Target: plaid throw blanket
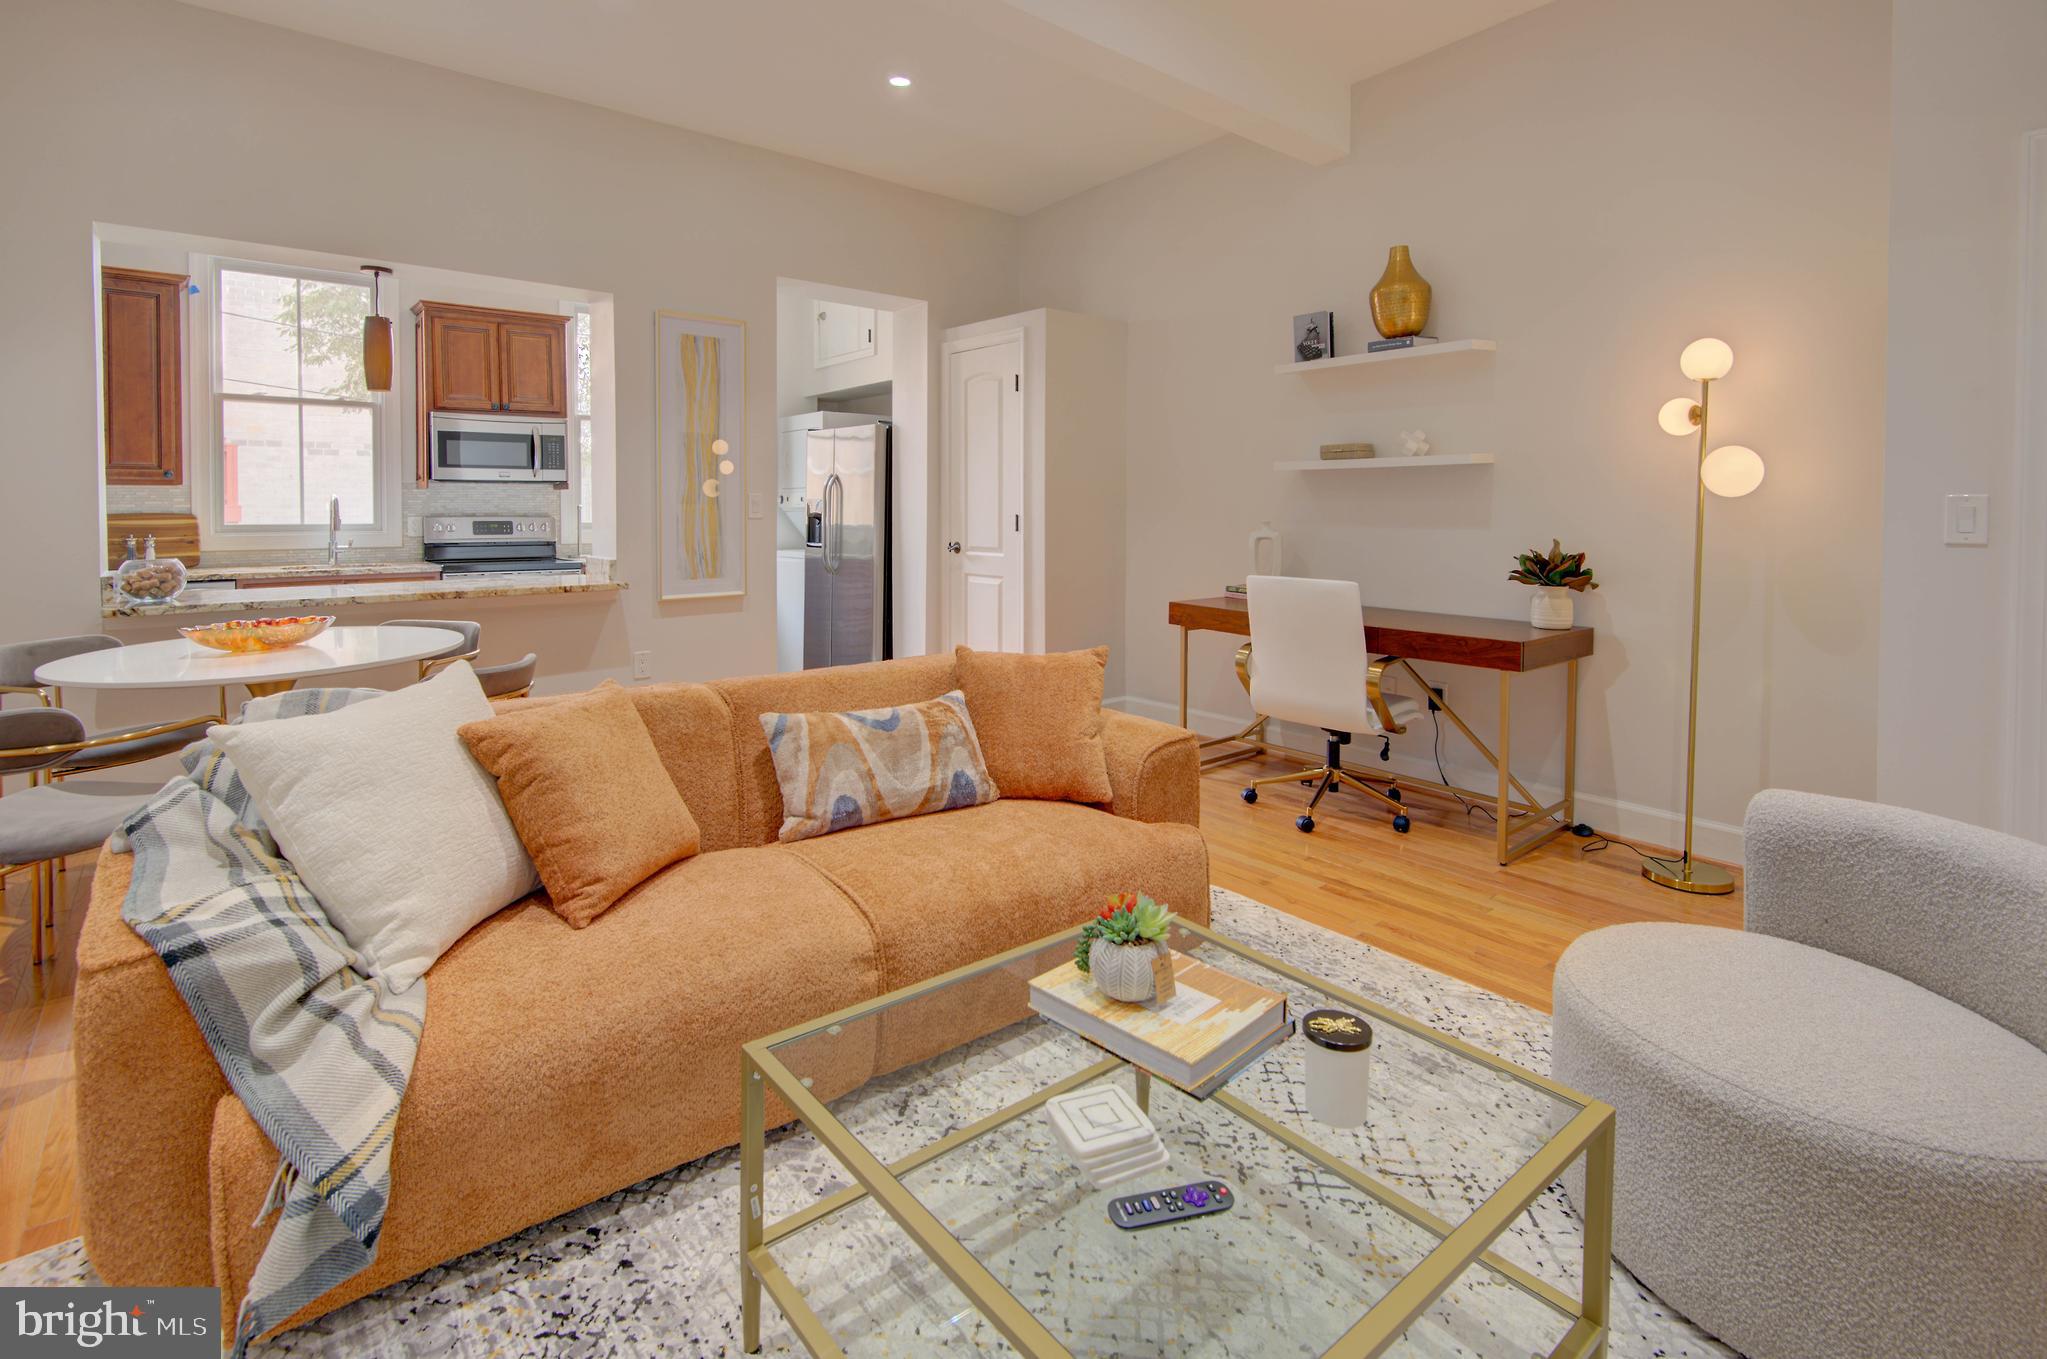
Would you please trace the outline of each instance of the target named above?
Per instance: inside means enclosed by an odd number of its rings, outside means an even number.
[[[389,1192],[393,1132],[425,1020],[427,987],[392,996],[331,923],[271,838],[226,759],[208,740],[187,750],[188,777],[174,779],[122,827],[135,867],[122,915],[162,958],[237,1096],[282,1155],[260,1218],[279,1215],[236,1319],[234,1353],[316,1297],[360,1272],[374,1259]],[[339,708],[377,690],[310,690],[246,704],[241,722],[297,716]]]

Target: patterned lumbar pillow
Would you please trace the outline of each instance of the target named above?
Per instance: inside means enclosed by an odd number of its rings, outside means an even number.
[[[786,816],[778,837],[785,843],[867,824],[991,802],[1000,795],[988,773],[963,694],[955,691],[918,704],[845,713],[764,713],[759,716],[774,762]]]

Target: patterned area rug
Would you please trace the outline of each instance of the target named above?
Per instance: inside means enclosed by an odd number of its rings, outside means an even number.
[[[913,1173],[917,1196],[1043,1316],[1063,1317],[1060,1339],[1077,1354],[1315,1355],[1434,1239],[1219,1107],[1172,1096],[1153,1105],[1176,1162],[1145,1185],[1216,1175],[1238,1186],[1238,1205],[1200,1236],[1178,1229],[1123,1234],[1070,1209],[1101,1195],[1076,1182],[1031,1114]],[[354,1303],[251,1352],[295,1356],[737,1356],[737,1154],[729,1149],[693,1162]],[[1411,1040],[1379,1045],[1372,1117],[1354,1154],[1440,1216],[1456,1222],[1513,1170],[1517,1150],[1539,1143],[1558,1117],[1549,1098],[1517,1082],[1476,1078],[1469,1065]],[[776,1254],[836,1334],[860,1337],[853,1354],[1007,1353],[1004,1342],[869,1201],[777,1243]],[[1549,1022],[1538,1012],[1221,889],[1212,890],[1216,929],[1538,1072],[1549,1068]],[[997,1031],[961,1052],[872,1081],[832,1107],[887,1160],[1084,1064],[1087,1050],[1055,1026],[1028,1022]],[[1474,1270],[1405,1336],[1396,1354],[1522,1358],[1547,1351],[1562,1330],[1525,1295]],[[1615,1266],[1611,1353],[1621,1359],[1724,1359],[1732,1352],[1698,1332]],[[1518,1217],[1495,1250],[1567,1292],[1576,1292],[1582,1235],[1568,1196],[1559,1184]],[[768,1213],[779,1218],[849,1183],[829,1154],[801,1130],[770,1135]],[[0,1266],[3,1286],[96,1282],[75,1240]],[[1301,1104],[1296,1063],[1267,1061],[1241,1074],[1229,1088],[1257,1107],[1284,1112]],[[803,1353],[770,1299],[762,1328],[766,1354]],[[1418,1082],[1397,1100],[1380,1092]]]

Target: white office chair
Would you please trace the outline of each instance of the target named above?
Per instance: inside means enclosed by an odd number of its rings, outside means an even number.
[[[1305,813],[1295,820],[1299,831],[1314,830],[1313,809],[1338,782],[1381,802],[1394,811],[1393,829],[1404,834],[1410,827],[1397,786],[1382,793],[1343,768],[1341,754],[1356,732],[1381,737],[1383,758],[1393,735],[1422,711],[1415,699],[1382,694],[1377,666],[1368,655],[1361,619],[1361,591],[1357,582],[1254,575],[1246,582],[1251,639],[1249,686],[1253,710],[1270,719],[1316,726],[1327,732],[1326,760],[1323,766],[1254,780],[1241,794],[1246,802],[1256,803],[1260,785],[1292,781],[1318,781]]]

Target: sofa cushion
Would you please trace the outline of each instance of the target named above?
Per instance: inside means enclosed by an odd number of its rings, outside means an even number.
[[[765,713],[758,717],[775,761],[785,817],[777,837],[784,843],[876,823],[983,804],[997,797],[961,693],[956,691],[918,703],[844,713]]]
[[[1102,697],[1108,647],[1054,654],[979,653],[961,645],[955,652],[959,680],[997,786],[1004,797],[1105,803],[1113,792],[1104,752]]]
[[[668,773],[700,829],[703,852],[763,843],[762,838],[743,833],[738,821],[734,769],[732,712],[723,695],[708,685],[677,683],[632,684],[627,689]],[[497,712],[509,713],[566,702],[575,695],[549,695],[494,703]]]
[[[957,687],[953,657],[949,655],[909,658],[777,675],[719,681],[710,686],[729,704],[736,765],[737,828],[734,843],[763,846],[774,841],[785,817],[774,762],[758,718],[763,712],[841,712],[919,702],[939,696]],[[689,787],[682,788],[686,800],[692,799]]]
[[[559,703],[464,724],[457,730],[472,754],[496,778],[498,791],[547,892],[553,910],[579,929],[658,870],[699,851],[700,830],[666,771],[633,702],[615,681]]]
[[[371,701],[300,719],[213,727],[209,733],[238,771],[268,829],[335,925],[398,993],[409,989],[444,951],[478,922],[532,891],[537,878],[491,778],[467,751],[455,728],[493,713],[468,662],[459,660],[430,679]]]
[[[1142,891],[1200,924],[1208,920],[1206,846],[1198,830],[1185,825],[1145,825],[1070,803],[1006,799],[983,806],[868,827],[787,846],[788,852],[815,866],[848,894],[873,924],[879,946],[880,987],[884,991],[919,981],[1079,923],[1096,914],[1113,891]]]
[[[309,1316],[738,1140],[740,1044],[875,995],[878,980],[871,928],[818,872],[778,847],[700,854],[660,872],[582,930],[570,930],[536,898],[510,907],[474,929],[442,958],[428,977],[432,1004],[395,1137],[392,1198],[376,1259],[367,1271],[307,1311]],[[276,1154],[237,1105],[215,1135],[213,1228],[228,1308],[241,1296],[271,1226],[251,1227],[276,1165]],[[849,1046],[844,1069],[820,1074],[816,1089],[826,1099],[867,1079],[869,1056]],[[771,1104],[771,1125],[790,1116]]]

